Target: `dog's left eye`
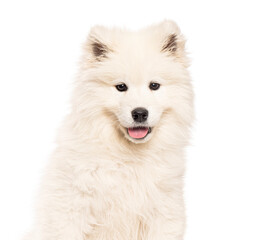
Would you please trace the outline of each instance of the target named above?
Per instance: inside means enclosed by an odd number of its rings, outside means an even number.
[[[156,83],[152,82],[151,84],[150,82],[149,88],[152,90],[158,90],[160,88],[160,84],[158,83]]]
[[[117,90],[123,92],[123,91],[127,91],[128,88],[126,84],[122,83],[123,84],[119,84],[115,86]]]

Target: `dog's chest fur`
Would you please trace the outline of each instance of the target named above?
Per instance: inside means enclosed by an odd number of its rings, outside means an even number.
[[[176,202],[177,205],[182,204],[182,197],[179,196],[182,191],[182,181],[183,167],[181,155],[177,158],[176,154],[165,153],[162,158],[149,157],[141,161],[124,161],[100,159],[76,170],[73,179],[73,185],[79,193],[80,197],[84,195],[89,198],[88,206],[90,210],[90,225],[91,229],[90,233],[93,233],[92,240],[104,233],[109,234],[109,230],[119,228],[119,236],[129,236],[137,231],[141,234],[147,234],[148,229],[155,218],[166,213],[171,211],[172,206],[172,202]],[[137,229],[129,229],[131,227]],[[141,228],[145,229],[142,232]]]

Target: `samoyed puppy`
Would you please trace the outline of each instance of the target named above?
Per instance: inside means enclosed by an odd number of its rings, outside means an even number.
[[[185,51],[185,40],[178,27],[173,21],[167,21],[136,31],[98,26],[92,28],[85,43],[71,103],[71,113],[67,116],[58,133],[56,149],[52,156],[43,178],[38,200],[34,230],[26,239],[32,240],[181,240],[184,234],[185,224],[183,196],[184,148],[188,143],[190,129],[193,118],[193,94],[188,69],[188,61]]]

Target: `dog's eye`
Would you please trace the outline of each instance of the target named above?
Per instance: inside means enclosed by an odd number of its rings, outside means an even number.
[[[160,88],[160,84],[158,83],[156,83],[152,82],[151,84],[150,82],[149,88],[152,90],[158,90]]]
[[[126,84],[122,83],[123,84],[119,84],[115,86],[117,90],[121,92],[126,91],[127,91],[128,88]]]

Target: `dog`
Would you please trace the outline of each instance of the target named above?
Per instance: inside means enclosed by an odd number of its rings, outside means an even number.
[[[57,145],[43,176],[38,199],[34,229],[25,239],[30,240],[182,240],[185,228],[185,217],[183,197],[184,149],[189,143],[190,131],[194,117],[193,108],[193,92],[188,68],[189,62],[185,49],[185,40],[176,23],[169,20],[164,21],[136,31],[98,26],[92,28],[84,45],[71,101],[71,110],[58,132]]]

